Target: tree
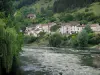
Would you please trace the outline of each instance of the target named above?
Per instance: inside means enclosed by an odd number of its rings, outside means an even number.
[[[62,43],[62,39],[63,39],[62,35],[58,33],[54,33],[56,34],[51,35],[49,39],[49,42],[50,46],[56,47],[60,47]]]
[[[13,57],[17,58],[16,59],[16,61],[18,57],[17,57],[21,49],[21,43],[22,45],[21,41],[21,37],[16,33],[15,29],[11,28],[6,28],[5,30],[4,25],[4,24],[1,25],[0,23],[0,55],[2,55],[2,58],[0,58],[0,64],[3,64],[1,65],[0,66],[0,73],[2,70],[2,74],[0,75],[5,75],[10,73],[12,68],[12,64],[14,64],[13,61]]]
[[[77,37],[78,36],[74,35],[71,37],[70,43],[71,41],[71,46],[76,47],[78,46]]]
[[[9,14],[13,14],[13,9],[14,11],[13,7],[13,3],[12,5],[13,0],[0,0],[0,11],[6,12],[5,13],[5,15],[8,16]]]
[[[55,25],[53,26],[49,29],[53,32],[57,31],[61,26],[59,25]]]
[[[84,28],[78,35],[77,38],[79,48],[80,47],[86,47],[88,44],[88,34]]]
[[[84,29],[87,31],[85,32],[92,33],[93,32],[90,26],[91,25],[86,25]]]

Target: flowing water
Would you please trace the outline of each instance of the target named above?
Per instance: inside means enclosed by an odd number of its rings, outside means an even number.
[[[67,52],[68,50],[73,51],[74,51],[74,50],[70,48],[60,49],[62,48],[57,49],[53,48],[55,49],[51,48],[36,48],[28,47],[24,47],[20,57],[22,63],[21,67],[24,71],[24,75],[100,75],[100,70],[99,68],[89,67],[91,66],[82,65],[80,57],[83,55],[73,53],[69,53]]]

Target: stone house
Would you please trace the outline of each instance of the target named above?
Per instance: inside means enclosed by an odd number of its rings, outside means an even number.
[[[31,19],[35,19],[36,17],[36,15],[34,14],[29,14],[28,13],[27,18]]]

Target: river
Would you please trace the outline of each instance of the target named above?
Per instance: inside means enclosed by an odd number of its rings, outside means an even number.
[[[79,54],[73,54],[69,53],[69,54],[65,51],[69,50],[73,50],[70,48],[68,48],[60,50],[61,49],[57,50],[59,49],[45,48],[35,48],[29,47],[25,47],[24,46],[23,51],[20,56],[21,62],[21,69],[25,70],[24,71],[24,75],[100,75],[100,69],[98,68],[96,68],[84,65],[81,64],[81,58],[80,60],[81,55]]]

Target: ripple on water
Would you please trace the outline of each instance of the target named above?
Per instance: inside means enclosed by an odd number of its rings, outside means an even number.
[[[24,47],[23,52],[21,55],[22,64],[25,64],[21,66],[23,67],[21,68],[25,71],[25,75],[60,75],[61,72],[62,74],[63,75],[100,75],[100,70],[98,70],[94,68],[87,66],[83,66],[80,64],[80,60],[78,56],[73,54],[68,54],[60,52],[56,53],[55,51],[48,49],[50,50],[44,49],[31,49],[25,48]]]

